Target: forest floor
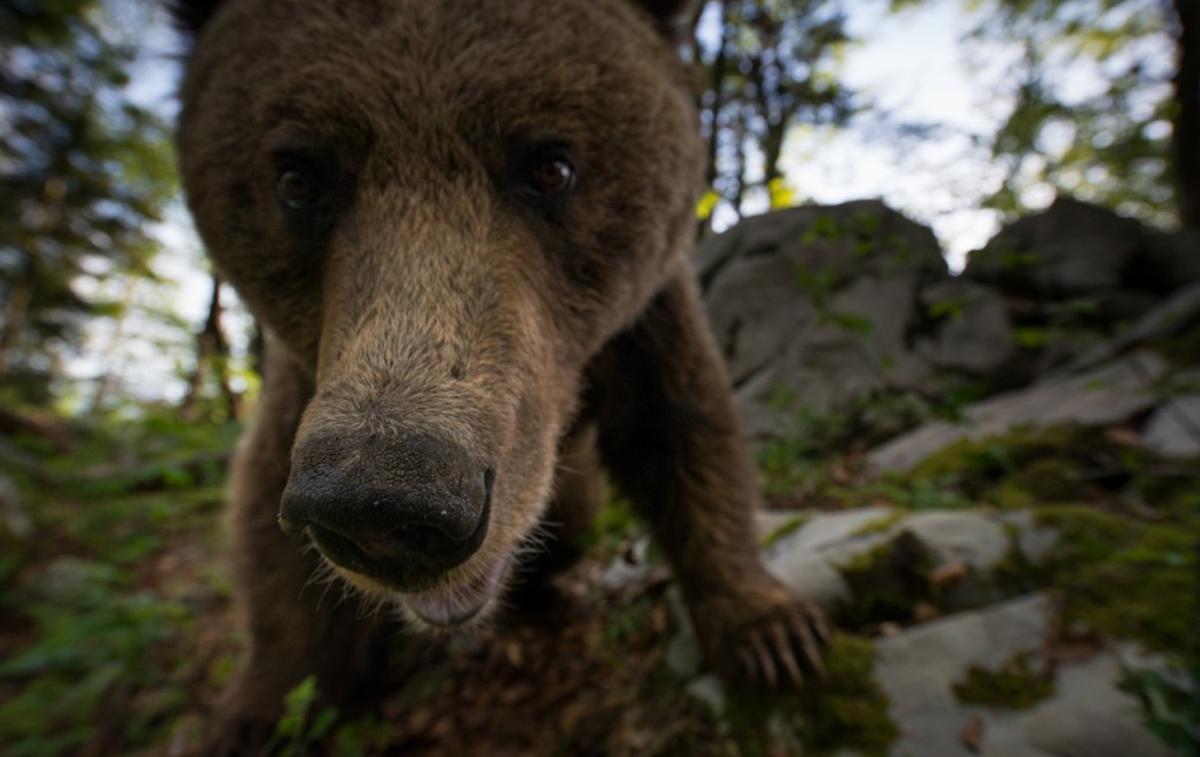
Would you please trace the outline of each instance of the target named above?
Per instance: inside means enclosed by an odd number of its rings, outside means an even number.
[[[167,415],[76,430],[69,451],[31,438],[18,440],[7,457],[22,462],[10,472],[33,530],[22,537],[6,532],[0,551],[0,745],[11,755],[146,753],[180,755],[197,744],[217,695],[237,664],[240,644],[232,617],[229,577],[222,558],[223,466],[238,430],[234,424],[187,425]],[[669,660],[682,625],[665,568],[645,556],[643,532],[617,499],[598,519],[587,557],[558,581],[559,596],[543,614],[509,613],[481,633],[431,643],[397,635],[391,692],[369,713],[338,713],[318,708],[310,679],[291,693],[273,745],[281,753],[556,755],[750,754],[833,753],[846,746],[865,754],[884,753],[896,730],[871,679],[870,637],[920,619],[921,611],[885,620],[863,615],[842,623],[833,648],[831,679],[821,691],[774,695],[730,689],[719,715]],[[853,456],[781,461],[777,453],[764,466],[774,505],[786,508],[806,503],[828,511],[882,501],[905,510],[952,509],[1037,490],[1047,453],[1010,464],[1011,480],[1000,481],[975,452],[952,464],[965,473],[935,492],[927,482],[859,483]],[[1168,536],[1200,526],[1200,488],[1194,476],[1175,477],[1151,494],[1171,507],[1147,506],[1135,453],[1124,454],[1118,428],[1098,447],[1064,449],[1058,458],[1089,466],[1104,455],[1114,480],[1088,489],[1084,504],[1103,516],[1159,525]],[[1195,555],[1164,553],[1154,559],[1173,560],[1170,586],[1191,585]]]

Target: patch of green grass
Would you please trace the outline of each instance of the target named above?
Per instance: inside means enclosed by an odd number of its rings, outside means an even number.
[[[958,701],[965,704],[977,705],[995,709],[1027,709],[1052,695],[1055,689],[1053,673],[1049,670],[1036,670],[1033,665],[1033,656],[1027,652],[1017,655],[994,670],[973,665],[968,670],[964,679],[953,684],[953,690]]]

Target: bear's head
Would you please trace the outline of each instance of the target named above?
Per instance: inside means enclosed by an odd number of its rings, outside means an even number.
[[[218,268],[317,388],[296,435],[279,521],[287,529],[303,530],[342,577],[360,589],[393,597],[432,626],[462,623],[489,607],[520,548],[536,527],[551,492],[558,443],[574,417],[587,364],[613,335],[629,325],[678,267],[692,231],[702,151],[685,68],[667,30],[686,4],[667,0],[191,0],[176,8],[194,39],[183,88],[178,140],[184,184],[198,229]]]

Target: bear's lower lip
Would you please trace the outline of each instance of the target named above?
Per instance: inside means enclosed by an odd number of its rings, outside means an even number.
[[[497,593],[509,563],[508,558],[497,560],[482,573],[471,580],[452,586],[445,586],[421,592],[401,595],[401,600],[410,612],[427,625],[442,628],[454,627],[466,623],[475,617]]]

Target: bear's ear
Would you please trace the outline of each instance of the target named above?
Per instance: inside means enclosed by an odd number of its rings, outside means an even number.
[[[670,36],[676,36],[680,33],[682,25],[691,18],[699,4],[696,0],[634,0],[635,4],[647,11],[657,22],[658,26],[662,32]]]
[[[175,20],[177,28],[193,37],[197,37],[220,4],[222,0],[167,0],[167,5]]]

